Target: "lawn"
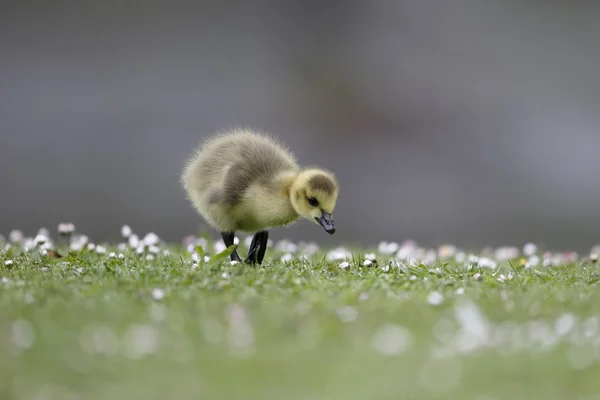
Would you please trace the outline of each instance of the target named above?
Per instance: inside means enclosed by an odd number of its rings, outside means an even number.
[[[481,400],[504,399],[600,399],[600,268],[591,254],[553,253],[533,246],[465,251],[449,246],[425,250],[413,243],[375,243],[373,248],[321,249],[315,244],[275,240],[260,268],[230,263],[221,241],[189,237],[179,244],[166,244],[153,234],[137,237],[125,227],[123,243],[96,244],[63,228],[64,238],[42,231],[36,238],[27,238],[14,231],[0,246],[0,399],[62,400],[89,399],[284,399],[289,400],[466,399]],[[240,242],[241,254],[246,253],[247,237]]]

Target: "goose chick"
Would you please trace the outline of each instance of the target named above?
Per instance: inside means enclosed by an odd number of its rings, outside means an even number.
[[[193,206],[209,225],[218,230],[226,246],[233,245],[236,231],[254,233],[245,263],[262,263],[267,245],[269,229],[288,225],[303,217],[322,226],[328,233],[333,234],[335,229],[332,213],[335,207],[339,192],[337,180],[331,172],[316,167],[301,168],[293,155],[282,145],[271,137],[246,129],[235,129],[218,135],[205,141],[188,160],[181,176],[181,182]],[[235,250],[230,256],[233,261],[242,261]]]

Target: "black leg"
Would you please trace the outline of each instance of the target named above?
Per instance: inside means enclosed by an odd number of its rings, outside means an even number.
[[[261,235],[259,239],[260,240],[258,253],[257,256],[257,260],[258,264],[261,264],[263,260],[266,251],[269,234],[269,232],[265,230],[261,232]]]
[[[221,236],[226,247],[231,247],[234,243],[235,233],[233,232],[221,232]],[[232,262],[233,261],[241,262],[242,261],[236,250],[234,250],[230,257],[231,257]]]
[[[261,232],[256,232],[253,237],[248,251],[248,255],[245,261],[245,263],[252,264],[256,263],[257,259],[257,254],[259,249],[260,243]]]

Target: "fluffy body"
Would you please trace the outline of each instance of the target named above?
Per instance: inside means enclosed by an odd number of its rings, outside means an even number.
[[[314,221],[321,216],[323,212],[332,213],[338,194],[337,183],[333,175],[327,171],[317,168],[301,169],[293,155],[287,148],[271,137],[245,129],[237,129],[219,134],[207,140],[198,148],[187,162],[181,177],[181,181],[189,199],[199,214],[213,227],[222,232],[257,232],[268,228],[284,226],[293,223],[301,216]],[[305,199],[315,197],[319,199],[319,207],[310,206]]]

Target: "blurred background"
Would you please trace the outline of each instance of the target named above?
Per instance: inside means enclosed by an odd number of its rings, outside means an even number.
[[[600,3],[588,1],[455,0],[373,1],[168,1],[3,1],[0,12],[0,234],[19,227],[32,236],[42,225],[53,230],[60,221],[70,221],[95,240],[116,240],[124,223],[141,233],[152,230],[165,240],[178,240],[205,227],[186,200],[178,178],[185,160],[204,137],[232,126],[246,126],[273,133],[289,144],[302,163],[323,165],[337,173],[342,189],[336,213],[337,233],[331,237],[308,221],[272,234],[273,238],[313,240],[326,244],[375,244],[380,241],[414,239],[427,246],[450,242],[462,246],[521,244],[530,241],[557,249],[588,249],[600,240],[600,137],[597,131],[600,118],[600,42]]]

